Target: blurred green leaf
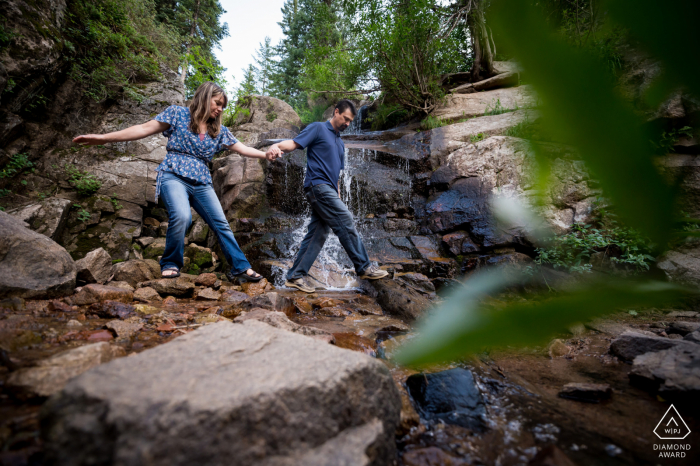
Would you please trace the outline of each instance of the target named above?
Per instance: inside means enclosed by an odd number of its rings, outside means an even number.
[[[645,132],[642,120],[615,90],[615,81],[598,57],[564,42],[553,34],[539,11],[525,1],[500,1],[495,3],[491,15],[493,28],[507,45],[523,68],[542,103],[541,107],[543,122],[556,140],[565,141],[575,146],[595,178],[599,181],[606,197],[610,199],[620,217],[630,226],[638,228],[661,247],[666,244],[673,215],[674,189],[666,184],[653,163],[653,151],[648,142],[652,136]],[[547,155],[537,150],[540,160],[545,160]]]
[[[678,285],[655,281],[646,282],[606,278],[589,282],[563,295],[547,299],[542,302],[520,302],[507,304],[500,310],[485,310],[479,303],[486,296],[523,280],[501,269],[496,269],[472,278],[440,307],[418,326],[419,337],[412,340],[399,351],[396,358],[399,363],[414,366],[453,360],[489,347],[521,346],[544,344],[555,334],[564,331],[572,324],[629,307],[665,305],[684,296],[688,291]]]

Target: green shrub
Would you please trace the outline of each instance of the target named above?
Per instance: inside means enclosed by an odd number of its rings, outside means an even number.
[[[513,108],[508,108],[501,105],[500,99],[496,99],[495,104],[492,100],[492,104],[487,104],[484,112],[484,116],[495,115],[511,112],[518,110],[519,108],[517,105]]]
[[[77,219],[80,221],[84,223],[88,220],[89,220],[91,216],[90,212],[85,209],[82,205],[78,204],[73,204],[73,207],[77,209],[78,210],[78,214]]]
[[[470,143],[474,144],[475,143],[483,140],[486,139],[486,135],[483,133],[479,133],[470,136]]]
[[[665,155],[674,151],[674,146],[679,139],[683,136],[692,137],[692,127],[686,126],[679,129],[674,129],[670,131],[663,131],[658,141],[651,141],[658,155]]]
[[[449,121],[430,115],[421,121],[421,130],[430,130],[438,128],[449,124]]]
[[[375,111],[371,113],[367,118],[367,122],[371,124],[371,130],[376,131],[386,129],[390,127],[395,126],[410,117],[411,113],[402,106],[398,104],[380,104]]]
[[[503,136],[518,137],[516,138],[531,139],[533,136],[535,131],[534,129],[534,125],[527,120],[525,120],[509,128],[503,132]]]
[[[69,181],[80,195],[84,196],[88,196],[93,194],[101,188],[102,184],[95,176],[87,172],[81,171],[74,166],[66,163],[65,169],[69,177],[68,181]]]
[[[115,192],[110,199],[110,200],[115,210],[118,210],[122,208],[123,206],[121,205],[116,197],[117,196]]]
[[[313,122],[317,122],[324,121],[323,115],[327,107],[326,105],[317,105],[309,109],[301,109],[298,113],[300,117],[303,124],[307,125]]]
[[[33,171],[35,164],[29,160],[27,154],[23,153],[18,153],[11,156],[9,161],[0,173],[0,178],[12,178],[19,174],[25,170],[30,169]]]
[[[269,122],[273,122],[277,119],[277,115],[276,112],[271,112],[266,116],[266,120]]]

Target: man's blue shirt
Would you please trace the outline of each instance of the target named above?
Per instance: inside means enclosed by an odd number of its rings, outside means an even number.
[[[293,140],[303,148],[307,148],[307,170],[304,184],[305,188],[321,184],[329,184],[337,189],[340,170],[344,169],[345,153],[344,143],[329,121],[311,123]]]

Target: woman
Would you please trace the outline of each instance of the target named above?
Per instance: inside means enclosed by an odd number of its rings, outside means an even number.
[[[168,140],[166,157],[157,169],[156,203],[161,196],[168,211],[169,219],[165,250],[160,262],[163,279],[179,277],[183,265],[184,239],[191,222],[190,204],[206,222],[216,235],[226,259],[232,268],[226,275],[232,281],[260,281],[263,277],[254,271],[237,244],[212,185],[212,179],[207,165],[216,153],[228,149],[247,157],[273,159],[276,155],[273,149],[268,155],[258,150],[246,146],[237,140],[227,128],[221,125],[222,113],[228,102],[227,96],[221,87],[211,82],[206,82],[198,88],[189,107],[171,106],[149,122],[119,131],[101,135],[92,134],[77,136],[72,142],[84,145],[96,145],[112,142],[134,141],[161,132]]]

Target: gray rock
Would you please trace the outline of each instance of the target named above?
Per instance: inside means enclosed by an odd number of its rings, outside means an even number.
[[[134,293],[134,300],[145,302],[156,301],[162,301],[162,297],[160,296],[156,290],[150,287],[143,287],[137,289]]]
[[[155,261],[151,259],[144,260],[130,260],[116,264],[114,272],[114,281],[124,281],[135,287],[141,282],[143,282],[156,279],[160,277],[160,265]]]
[[[129,282],[121,281],[111,281],[107,283],[107,285],[112,287],[119,288],[133,292],[135,291],[135,288],[128,283]]]
[[[144,282],[139,284],[139,287],[151,287],[162,296],[171,296],[182,297],[191,296],[196,286],[189,280],[183,276],[173,279],[161,279]]]
[[[690,333],[684,336],[683,338],[685,341],[689,341],[695,343],[699,343],[700,345],[700,330],[696,330],[696,331]]]
[[[75,286],[77,273],[74,261],[65,249],[49,238],[25,227],[21,221],[4,212],[0,212],[0,297],[20,297],[37,299],[59,297],[71,294]]]
[[[189,233],[188,238],[190,242],[195,243],[205,243],[209,232],[209,228],[205,221],[200,217],[194,221]]]
[[[664,271],[669,280],[690,286],[696,287],[700,287],[700,245],[694,244],[690,244],[675,250],[669,251],[659,258],[657,263],[657,267]]]
[[[387,314],[395,316],[410,322],[422,316],[431,305],[431,301],[421,293],[402,281],[385,278],[385,279],[369,281],[368,285],[372,287],[377,293],[376,301]]]
[[[301,124],[300,118],[291,106],[282,100],[267,96],[251,95],[239,100],[237,104],[240,108],[245,108],[250,112],[246,115],[241,114],[234,124],[238,130],[250,132],[261,133],[272,130],[276,128],[283,128],[298,131]]]
[[[584,402],[597,403],[609,399],[613,393],[611,387],[607,384],[577,383],[570,383],[565,385],[559,393],[560,397]]]
[[[24,395],[47,397],[61,390],[70,379],[85,372],[91,368],[111,360],[115,356],[122,354],[123,350],[111,347],[107,342],[101,342],[80,347],[65,351],[40,361],[36,367],[24,368],[10,374],[7,384],[11,390],[20,392]]]
[[[69,199],[49,198],[40,203],[26,206],[7,212],[11,215],[19,219],[28,224],[31,229],[52,239],[57,240],[61,237],[70,209],[72,203]]]
[[[697,400],[697,396],[700,395],[700,345],[681,341],[680,344],[666,350],[641,355],[635,358],[630,376],[631,382],[659,392],[663,396]]]
[[[196,294],[195,299],[200,300],[210,300],[217,301],[221,298],[221,293],[210,288],[205,288],[200,290]]]
[[[139,331],[143,328],[143,323],[137,322],[127,322],[120,320],[114,320],[106,323],[105,326],[106,328],[111,330],[115,333],[117,337],[122,338],[126,338],[130,337]]]
[[[656,352],[668,349],[678,345],[681,341],[657,336],[650,333],[641,333],[637,331],[625,331],[613,341],[610,348],[610,352],[624,361],[630,362],[640,355],[651,352]]]
[[[499,89],[475,93],[465,94],[449,94],[432,114],[436,117],[444,119],[455,119],[477,117],[481,117],[489,108],[493,109],[499,100],[502,107],[511,109],[531,107],[537,104],[537,98],[531,86],[523,85],[523,86]]]
[[[87,305],[100,302],[113,301],[129,304],[133,301],[133,292],[125,289],[104,285],[94,284],[90,284],[81,288],[79,292],[72,298],[74,304],[79,305]]]
[[[401,403],[399,394],[386,366],[366,355],[338,348],[255,321],[239,324],[224,322],[208,325],[166,344],[94,369],[68,383],[61,393],[49,400],[41,414],[47,461],[68,465],[97,464],[143,464],[146,460],[153,465],[231,464],[233,457],[237,465],[314,464],[391,464],[395,454],[394,432],[399,420]],[[368,458],[357,463],[335,463],[340,454],[345,458]],[[294,462],[291,458],[302,458],[310,461]]]
[[[241,303],[241,308],[244,310],[250,310],[256,308],[264,308],[283,313],[288,316],[291,315],[296,314],[296,309],[292,300],[283,296],[276,292],[268,292],[258,296],[252,297]]]
[[[689,311],[673,311],[666,314],[667,319],[668,318],[694,318],[700,316],[699,312]]]
[[[76,261],[77,275],[77,281],[87,283],[96,283],[103,284],[109,280],[113,272],[112,258],[102,247],[89,252],[83,259]]]
[[[235,318],[233,322],[240,323],[250,320],[256,320],[267,324],[273,327],[307,336],[329,343],[336,341],[332,334],[324,330],[312,327],[299,325],[291,321],[284,313],[261,308],[254,308]]]
[[[675,321],[670,324],[666,331],[669,335],[672,334],[678,334],[684,336],[697,330],[700,329],[700,322]]]

